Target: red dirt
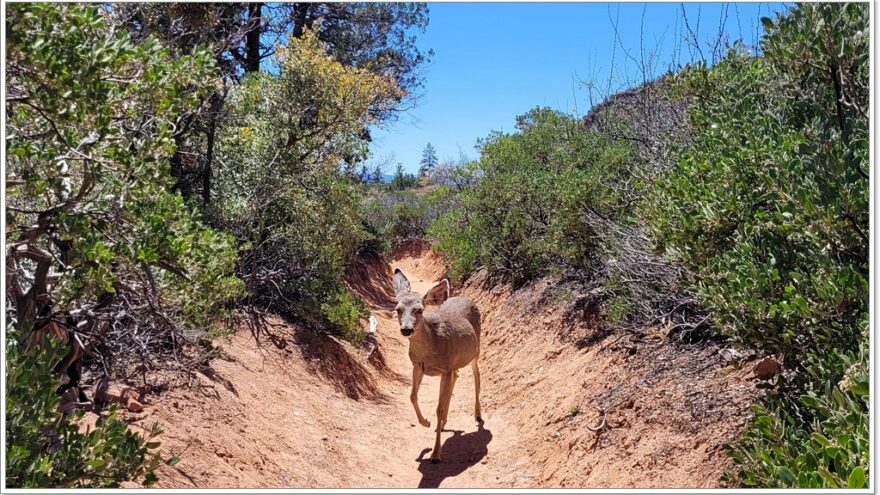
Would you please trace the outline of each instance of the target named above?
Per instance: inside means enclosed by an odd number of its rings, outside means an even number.
[[[276,319],[270,321],[271,329],[285,344],[282,350],[267,343],[259,347],[246,330],[216,342],[224,347],[224,358],[214,360],[195,388],[173,388],[159,396],[148,396],[144,413],[127,415],[132,424],[145,429],[158,420],[165,430],[161,437],[164,454],[180,456],[178,465],[161,467],[159,487],[235,487],[717,487],[728,462],[719,446],[732,440],[744,425],[756,393],[744,369],[723,368],[715,346],[708,344],[688,347],[660,340],[643,342],[596,333],[593,324],[566,317],[561,305],[545,295],[547,280],[513,293],[504,287],[484,288],[486,277],[478,275],[454,293],[473,298],[484,315],[481,364],[484,427],[478,427],[473,419],[473,383],[469,367],[462,370],[454,393],[443,445],[444,461],[434,466],[428,460],[434,432],[418,425],[409,400],[410,372],[406,339],[400,335],[389,306],[390,268],[374,258],[350,275],[351,284],[372,306],[379,323],[377,344],[373,353]],[[392,261],[410,277],[414,290],[423,292],[444,275],[441,261],[425,246],[409,245]],[[419,395],[422,410],[433,425],[440,380],[426,376]],[[596,434],[585,427],[600,423],[595,407],[607,409],[606,427]]]

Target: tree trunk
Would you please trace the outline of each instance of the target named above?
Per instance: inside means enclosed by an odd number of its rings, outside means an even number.
[[[257,72],[260,70],[261,52],[260,38],[262,33],[261,16],[263,3],[250,3],[248,6],[248,30],[245,41],[245,61],[244,68],[245,72]]]
[[[309,3],[294,3],[293,24],[294,24],[293,31],[293,37],[297,38],[301,37],[305,29],[309,25],[307,18],[312,5]]]
[[[205,158],[205,167],[202,180],[202,193],[203,205],[207,209],[210,204],[211,198],[211,184],[213,176],[213,165],[212,167],[216,125],[216,119],[212,119],[207,132],[207,148]]]
[[[202,177],[202,194],[203,204],[207,211],[211,201],[211,189],[213,178],[213,159],[215,144],[215,138],[218,122],[220,121],[222,112],[227,94],[228,88],[224,88],[223,92],[215,92],[211,97],[206,133],[206,141],[205,164]]]

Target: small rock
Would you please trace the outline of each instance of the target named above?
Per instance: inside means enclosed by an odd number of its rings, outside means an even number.
[[[729,363],[743,359],[743,353],[735,349],[731,348],[726,348],[719,351],[719,354],[725,363]]]
[[[753,368],[753,372],[756,377],[761,380],[768,380],[781,373],[782,371],[781,365],[773,358],[769,357],[758,361]]]
[[[121,404],[131,411],[136,412],[142,411],[144,407],[136,398],[137,394],[135,390],[126,385],[111,381],[105,377],[98,382],[95,393],[95,400],[99,402],[116,402]]]

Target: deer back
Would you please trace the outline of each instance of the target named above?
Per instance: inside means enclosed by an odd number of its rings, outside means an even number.
[[[480,330],[480,316],[478,310],[472,301],[463,297],[454,297],[445,301],[438,310],[425,316],[425,337],[410,341],[410,358],[415,362],[421,362],[425,369],[426,374],[432,375],[437,372],[458,369],[470,364],[479,354]]]

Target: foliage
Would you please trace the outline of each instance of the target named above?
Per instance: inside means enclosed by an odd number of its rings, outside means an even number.
[[[431,188],[423,188],[400,190],[381,188],[370,188],[363,201],[364,220],[366,228],[378,245],[377,251],[386,255],[391,253],[392,249],[409,240],[423,238],[430,223],[447,212],[449,205],[443,200],[444,195]]]
[[[435,147],[429,142],[424,149],[422,153],[422,158],[420,162],[419,175],[422,177],[430,174],[437,165],[438,164],[438,160]]]
[[[171,189],[168,168],[177,116],[196,105],[199,95],[210,82],[211,65],[209,54],[202,50],[172,59],[164,48],[151,38],[135,44],[125,33],[112,33],[98,7],[81,4],[19,4],[9,7],[7,22],[7,220],[8,320],[13,327],[8,336],[7,447],[13,479],[22,486],[111,486],[153,470],[154,464],[142,467],[147,450],[143,440],[125,430],[125,424],[107,416],[90,435],[80,435],[73,417],[53,413],[58,402],[48,366],[53,355],[24,349],[22,339],[31,339],[33,329],[53,318],[67,323],[100,358],[108,372],[123,376],[135,365],[191,367],[198,359],[198,341],[222,313],[224,303],[240,293],[240,282],[231,275],[236,256],[231,239],[204,226]],[[186,349],[190,350],[171,362],[154,359]],[[38,446],[59,435],[60,443],[48,451]]]
[[[482,158],[469,169],[465,167],[460,173],[480,177],[475,186],[461,189],[458,206],[430,226],[429,235],[437,241],[437,248],[452,265],[451,276],[459,278],[482,266],[519,284],[546,273],[555,266],[578,270],[590,268],[597,244],[597,234],[582,219],[590,211],[610,220],[627,216],[627,203],[615,190],[627,178],[629,153],[625,145],[612,143],[599,134],[587,131],[577,119],[552,110],[539,108],[517,118],[517,132],[513,134],[495,133],[482,142]]]
[[[379,121],[377,116],[395,104],[402,93],[392,80],[357,67],[345,67],[326,54],[326,48],[311,31],[278,49],[282,72],[277,76],[261,73],[249,75],[230,97],[229,114],[217,134],[218,179],[215,212],[218,224],[235,235],[244,249],[238,269],[251,294],[250,303],[257,307],[295,316],[346,335],[353,335],[350,298],[342,284],[343,274],[367,235],[362,226],[359,195],[354,179],[341,171],[341,165],[356,163],[366,157],[367,140],[360,130]]]
[[[429,23],[429,9],[427,3],[407,2],[385,3],[363,2],[317,2],[290,4],[294,10],[290,13],[295,25],[298,16],[302,19],[306,28],[316,30],[319,38],[333,59],[346,66],[363,68],[371,73],[388,77],[402,92],[397,95],[401,100],[417,97],[424,80],[421,67],[430,61],[433,54],[431,50],[424,52],[417,46],[415,33],[424,32]],[[390,116],[390,110],[400,110],[399,106],[385,108],[389,112],[373,115],[383,120]]]
[[[123,34],[115,35],[106,30],[99,10],[77,5],[16,5],[8,19],[10,95],[7,105],[7,181],[16,186],[8,191],[7,234],[17,327],[26,333],[38,314],[54,311],[112,310],[144,327],[194,333],[206,328],[222,303],[238,293],[238,282],[229,275],[236,256],[229,239],[206,228],[185,208],[179,195],[171,193],[166,161],[173,149],[174,119],[180,110],[195,104],[198,89],[211,67],[205,51],[171,60],[163,48],[151,39],[135,45]],[[131,307],[139,300],[145,305],[136,311]]]
[[[344,339],[354,343],[359,343],[365,335],[360,323],[360,318],[367,312],[363,302],[353,296],[349,291],[341,289],[329,298],[327,302],[323,303],[320,309],[325,316],[328,322],[336,328]]]
[[[404,172],[402,164],[398,164],[397,168],[393,177],[388,186],[389,190],[402,190],[419,186],[419,180],[418,176]]]
[[[213,90],[203,96],[199,109],[181,115],[175,136],[176,151],[170,161],[176,189],[191,203],[210,210],[215,177],[221,172],[216,165],[216,134],[226,118],[226,100],[246,74],[261,72],[277,73],[283,64],[280,49],[309,32],[320,41],[325,54],[346,67],[355,67],[391,81],[400,91],[395,93],[393,104],[370,107],[371,116],[382,122],[395,118],[398,112],[413,104],[423,81],[422,66],[431,58],[431,51],[424,52],[416,46],[416,34],[424,31],[428,23],[428,6],[422,3],[372,3],[362,2],[340,3],[308,2],[286,3],[241,2],[213,3],[173,2],[169,3],[115,3],[107,9],[113,28],[131,33],[135,40],[155,36],[176,54],[187,54],[198,46],[206,47],[214,56],[216,81]],[[369,126],[358,130],[366,142],[370,139]]]
[[[696,68],[684,74],[682,83],[701,97],[693,109],[693,124],[702,131],[670,176],[658,184],[654,198],[645,209],[660,247],[696,272],[701,298],[717,317],[718,329],[744,343],[758,345],[767,352],[785,354],[794,364],[812,350],[855,349],[858,339],[858,321],[867,308],[867,270],[868,182],[860,167],[867,162],[867,120],[859,121],[854,107],[842,116],[835,109],[833,83],[825,68],[811,80],[786,71],[802,69],[802,65],[776,64],[777,59],[785,57],[777,53],[809,35],[798,31],[813,7],[794,8],[791,19],[784,19],[768,33],[765,43],[766,60],[747,57],[734,53],[711,70]],[[859,74],[857,59],[845,70]],[[828,7],[852,15],[859,9]],[[788,41],[794,29],[801,37]],[[816,53],[817,64],[823,63],[822,53]],[[799,101],[789,97],[800,93]],[[856,93],[847,97],[861,100]],[[843,138],[844,128],[851,139]]]
[[[119,487],[121,481],[141,479],[146,487],[156,480],[154,472],[162,458],[154,451],[159,444],[152,439],[161,432],[156,424],[145,438],[129,431],[127,423],[118,419],[113,411],[99,418],[93,428],[81,433],[79,427],[83,412],[63,416],[58,410],[59,398],[56,392],[57,376],[49,371],[53,363],[61,356],[62,350],[57,341],[47,342],[47,350],[41,350],[35,346],[28,349],[16,329],[9,328],[7,333],[6,360],[6,487],[25,488],[100,488]]]
[[[858,439],[868,406],[857,393],[844,400],[825,384],[840,381],[852,353],[866,340],[860,333],[868,306],[868,115],[868,8],[862,4],[802,4],[774,20],[764,19],[763,58],[751,58],[735,49],[715,67],[694,66],[679,76],[680,89],[694,99],[690,114],[695,140],[667,176],[657,183],[643,210],[659,249],[692,271],[699,299],[712,314],[717,330],[740,343],[780,356],[793,377],[780,385],[780,396],[759,414],[733,457],[741,463],[738,477],[743,483],[780,486],[842,485],[861,461],[866,476],[867,442],[851,443],[839,436]],[[800,460],[798,451],[813,434],[839,430],[836,446],[854,454],[844,461]]]
[[[816,488],[867,488],[870,444],[868,408],[870,403],[869,388],[869,348],[866,338],[857,355],[849,354],[841,359],[846,368],[845,376],[838,384],[826,379],[824,388],[810,391],[794,399],[782,398],[772,401],[767,405],[756,405],[754,423],[743,435],[736,447],[729,447],[728,452],[741,468],[737,475],[727,477],[746,486]]]

